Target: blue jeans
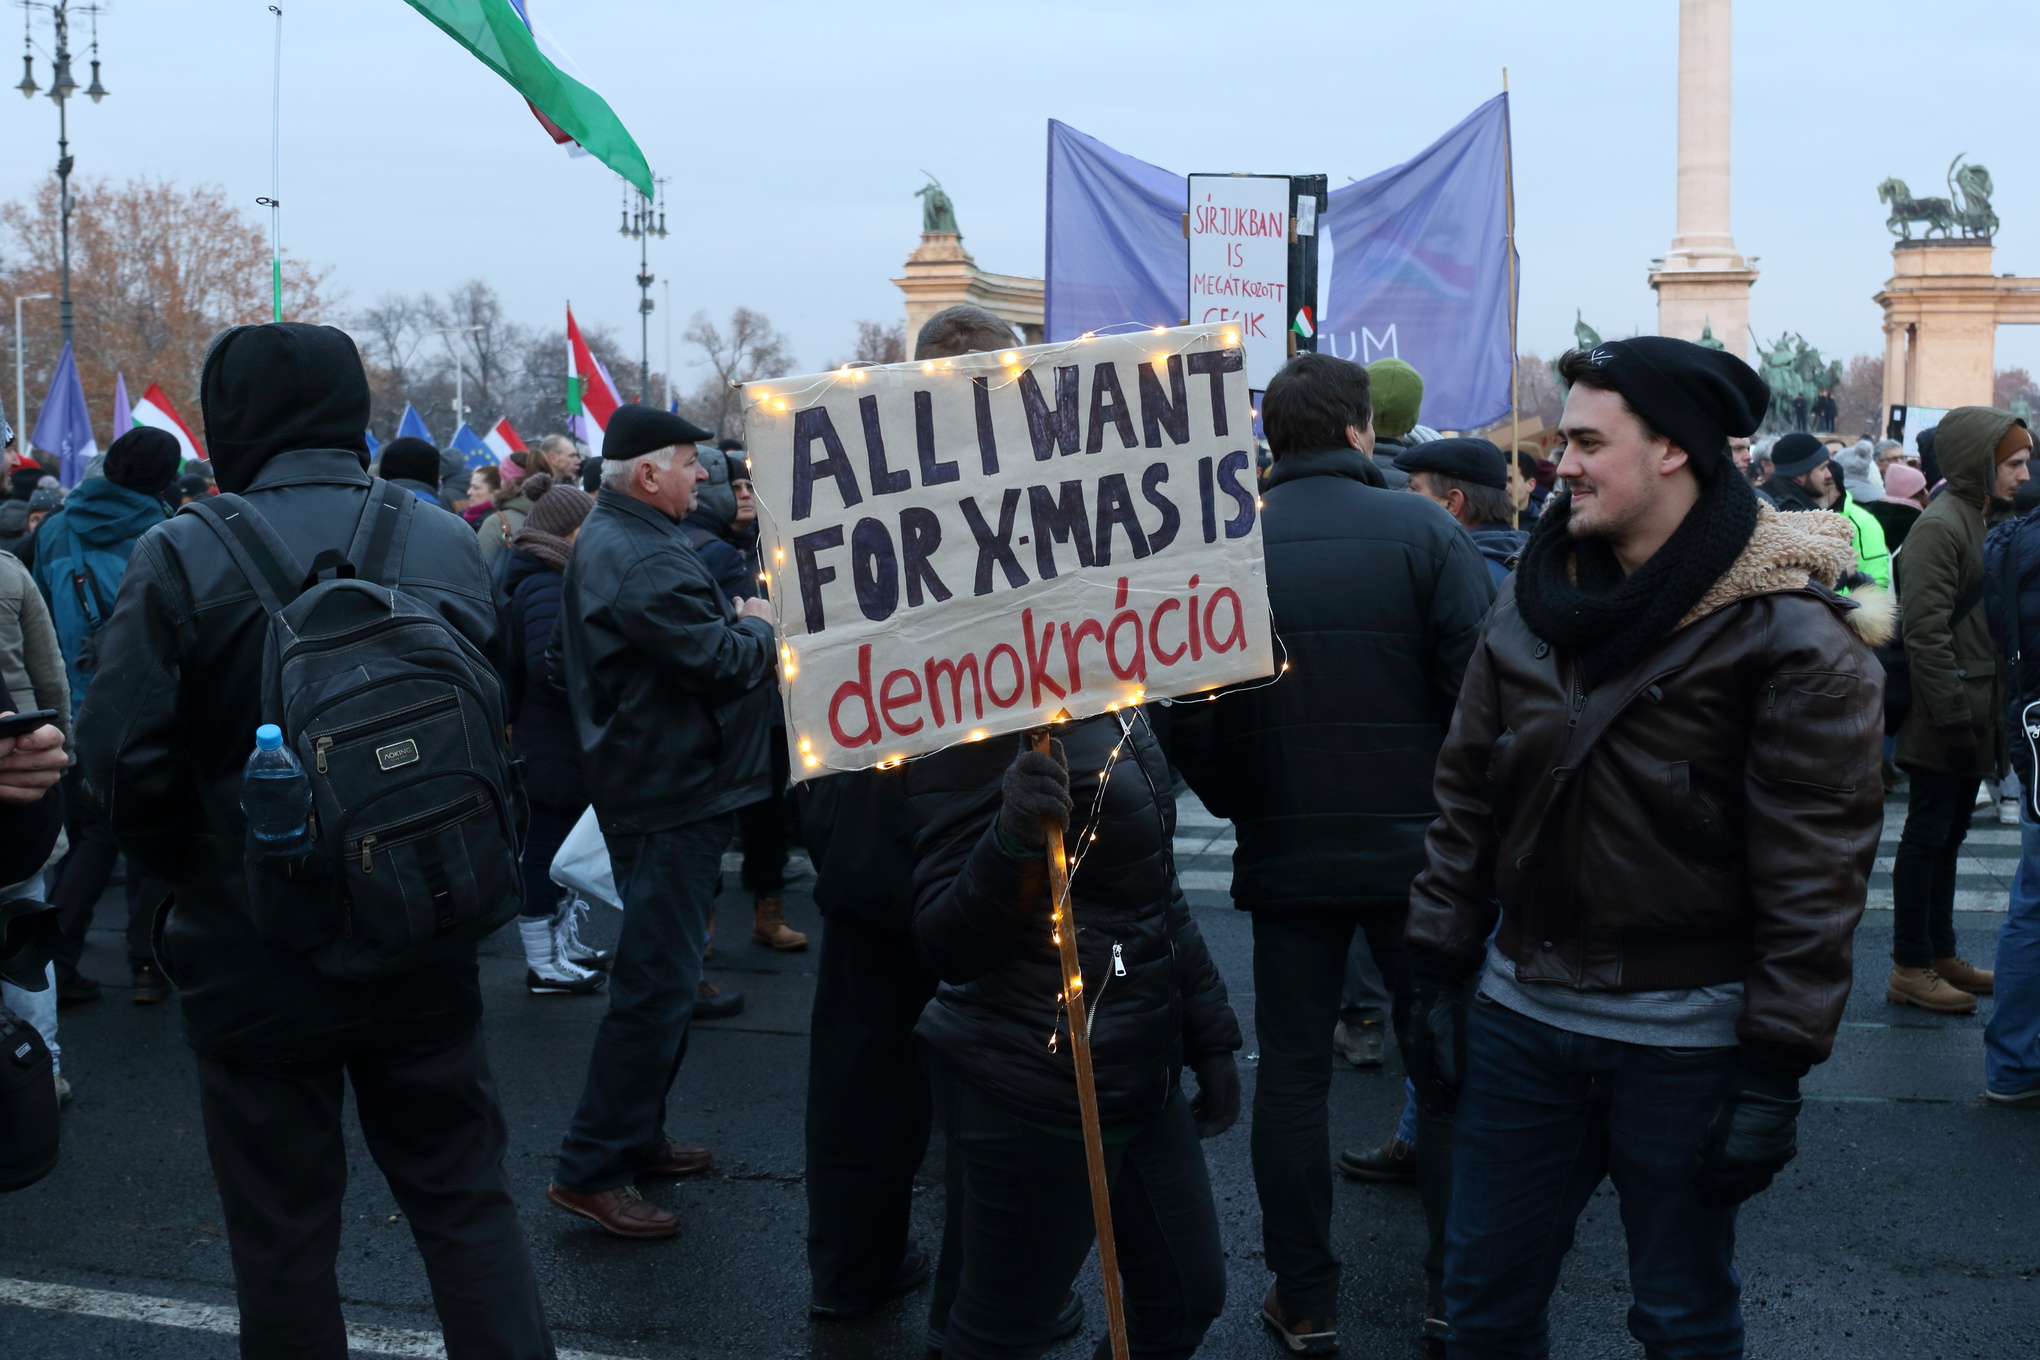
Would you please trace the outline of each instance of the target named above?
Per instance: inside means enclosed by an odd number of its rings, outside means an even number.
[[[1986,1087],[2001,1095],[2017,1095],[2040,1087],[2040,828],[2027,812],[2022,818],[2022,857],[2010,890],[2008,916],[2000,932],[1995,964],[1995,987],[1992,1013],[1985,1030]]]
[[[608,985],[609,1008],[597,1030],[583,1096],[561,1149],[553,1183],[579,1193],[594,1193],[631,1184],[638,1169],[656,1160],[662,1152],[667,1097],[685,1052],[688,1027],[702,974],[703,954],[720,879],[721,855],[731,836],[732,818],[726,814],[667,831],[639,836],[606,837],[624,917]]]
[[[1734,1078],[1735,1048],[1668,1049],[1629,1044],[1563,1031],[1477,997],[1468,1020],[1467,1076],[1454,1121],[1452,1191],[1446,1226],[1445,1293],[1452,1360],[1548,1356],[1548,1304],[1579,1215],[1605,1174],[1616,1186],[1627,1237],[1632,1293],[1628,1329],[1652,1360],[1712,1360],[1744,1354],[1739,1279],[1733,1267],[1735,1210],[1704,1207],[1694,1181],[1699,1142]]]

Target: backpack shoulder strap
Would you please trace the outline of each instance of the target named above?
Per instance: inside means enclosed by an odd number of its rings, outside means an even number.
[[[237,566],[248,579],[264,609],[274,617],[301,593],[305,572],[292,550],[246,499],[230,492],[194,500],[177,512],[195,514],[214,529]]]
[[[359,578],[387,587],[395,586],[399,578],[409,531],[418,501],[418,497],[378,477],[372,483],[347,554],[349,560],[355,564]]]

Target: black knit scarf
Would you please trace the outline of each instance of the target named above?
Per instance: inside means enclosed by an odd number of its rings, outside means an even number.
[[[1666,636],[1736,560],[1750,540],[1758,520],[1758,502],[1751,488],[1740,477],[1720,476],[1702,488],[1700,498],[1665,545],[1640,568],[1626,578],[1605,539],[1573,539],[1568,532],[1570,498],[1552,498],[1536,524],[1518,569],[1515,590],[1521,615],[1535,636],[1580,659],[1590,686],[1628,666]]]

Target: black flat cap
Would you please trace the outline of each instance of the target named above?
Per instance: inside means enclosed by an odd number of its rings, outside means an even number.
[[[1429,441],[1405,450],[1394,459],[1394,466],[1407,473],[1432,472],[1495,489],[1506,489],[1508,483],[1505,458],[1499,448],[1488,440],[1472,437],[1458,437]]]
[[[713,439],[713,433],[669,412],[640,404],[619,406],[611,416],[603,435],[602,456],[605,461],[619,461],[637,458],[664,448],[681,444],[697,444]]]
[[[1827,446],[1810,434],[1794,432],[1780,437],[1773,446],[1770,454],[1775,475],[1789,479],[1806,475],[1832,459]]]
[[[1710,483],[1729,463],[1727,440],[1754,434],[1767,411],[1771,394],[1766,382],[1744,361],[1729,353],[1671,337],[1644,336],[1596,345],[1588,356],[1637,415],[1687,453],[1697,477]]]

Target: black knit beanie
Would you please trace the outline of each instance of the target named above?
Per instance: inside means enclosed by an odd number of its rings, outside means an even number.
[[[1595,346],[1588,357],[1602,371],[1606,384],[1619,393],[1639,417],[1689,455],[1689,464],[1702,483],[1710,483],[1732,464],[1728,457],[1728,439],[1753,435],[1768,408],[1771,390],[1747,363],[1727,352],[1668,337],[1642,336]]]
[[[150,496],[160,495],[177,478],[181,465],[181,448],[176,438],[165,431],[149,427],[135,427],[120,435],[108,449],[103,466],[104,475],[112,484]]]

